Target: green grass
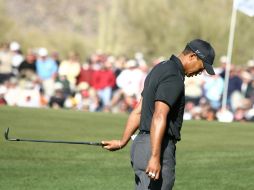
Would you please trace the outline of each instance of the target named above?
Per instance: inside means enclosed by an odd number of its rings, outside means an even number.
[[[0,139],[0,189],[23,190],[64,190],[77,190],[81,189],[90,190],[126,190],[133,189],[133,173],[129,161],[129,152],[130,144],[124,149],[117,152],[108,152],[99,147],[80,145],[71,145],[40,143],[18,142],[6,142],[2,136]],[[197,121],[185,121],[182,131],[182,141],[177,144],[177,164],[175,190],[250,190],[254,188],[254,127],[253,123],[234,123],[228,124],[215,122]],[[7,107],[0,107],[0,130],[2,134],[7,127],[10,127],[10,137],[28,138],[56,140],[97,141],[111,139],[111,138],[118,139],[121,135],[127,116],[128,115],[122,115],[98,113],[90,113],[62,110],[38,109],[31,109]]]

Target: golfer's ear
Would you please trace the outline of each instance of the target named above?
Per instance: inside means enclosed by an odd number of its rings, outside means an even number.
[[[193,60],[197,61],[195,60],[198,58],[196,54],[193,52],[192,52],[187,55],[189,55],[189,59],[192,61]]]

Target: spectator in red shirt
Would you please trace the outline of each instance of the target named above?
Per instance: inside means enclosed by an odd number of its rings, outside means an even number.
[[[77,85],[83,82],[85,82],[89,84],[91,87],[92,83],[92,76],[94,71],[93,70],[91,66],[91,63],[84,63],[81,68],[79,75],[77,78]]]
[[[98,95],[101,101],[101,106],[102,110],[107,111],[108,111],[108,107],[111,99],[112,93],[112,88],[114,87],[115,83],[115,75],[112,69],[112,67],[113,59],[107,59],[105,63],[101,65],[102,68],[95,71],[94,72],[92,76],[92,87],[97,90]]]

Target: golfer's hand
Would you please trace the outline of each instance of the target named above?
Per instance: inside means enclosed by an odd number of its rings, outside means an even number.
[[[160,176],[161,169],[160,158],[154,157],[152,155],[148,163],[148,165],[146,171],[147,174],[150,178],[154,180],[158,180]]]
[[[121,140],[112,140],[110,141],[102,141],[101,144],[102,142],[102,147],[106,149],[111,151],[115,151],[121,149],[123,146]]]

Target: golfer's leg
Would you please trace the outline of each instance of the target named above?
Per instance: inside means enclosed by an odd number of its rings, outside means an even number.
[[[173,188],[175,180],[175,164],[176,166],[175,153],[176,147],[174,142],[170,141],[169,141],[164,151],[162,165],[162,173],[161,171],[162,179],[162,183],[161,190],[170,190]]]
[[[150,157],[150,136],[148,135],[138,135],[135,139],[132,146],[131,155],[132,165],[134,170],[135,176],[135,178],[136,190],[147,190],[149,189],[150,179],[146,173],[145,172],[147,166],[148,160]]]
[[[176,163],[175,158],[175,144],[171,141],[169,141],[169,142],[163,145],[164,146],[162,152],[163,150],[163,155],[161,163],[161,175],[160,179],[155,181],[151,180],[151,190],[172,190],[175,180],[175,167]]]
[[[143,171],[136,171],[135,174],[135,190],[150,190],[149,186],[150,182],[150,179],[147,174]]]

